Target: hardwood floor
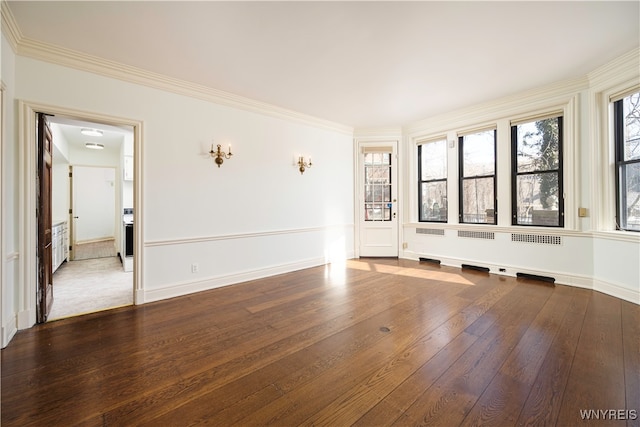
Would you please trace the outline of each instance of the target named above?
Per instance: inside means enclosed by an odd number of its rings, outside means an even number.
[[[293,425],[362,426],[411,425],[455,426],[586,425],[640,426],[640,306],[593,291],[395,259],[362,259],[348,261],[345,266],[318,267],[160,302],[61,320],[19,332],[2,352],[2,426],[110,425],[184,426],[205,423],[224,426]],[[580,410],[616,410],[615,416],[592,411],[600,420],[582,421]]]

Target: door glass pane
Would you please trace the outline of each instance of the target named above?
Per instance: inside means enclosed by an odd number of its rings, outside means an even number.
[[[365,204],[365,221],[390,221],[390,215],[388,214],[389,208],[383,207],[387,204],[375,203],[371,203],[369,204]]]
[[[392,196],[391,184],[391,153],[376,152],[374,153],[365,153],[364,158],[364,162],[365,184],[364,188],[365,194],[365,221],[391,221],[392,215],[392,205],[390,205]]]
[[[391,204],[384,204],[383,213],[384,217],[384,221],[390,221],[391,219],[391,212],[392,208],[389,205]]]
[[[391,185],[387,185],[383,187],[384,192],[383,201],[387,202],[391,202]]]
[[[365,202],[373,202],[373,186],[371,185],[366,185],[365,183]]]
[[[373,200],[375,202],[382,202],[382,187],[379,185],[374,185],[373,188],[374,191],[373,192],[374,197]]]

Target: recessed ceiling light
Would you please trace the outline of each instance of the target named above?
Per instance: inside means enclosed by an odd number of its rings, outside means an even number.
[[[92,136],[99,137],[103,135],[103,131],[96,129],[84,128],[80,130],[82,134],[88,136]]]
[[[104,149],[104,145],[102,144],[91,142],[86,142],[85,144],[86,148],[93,149],[101,150]]]

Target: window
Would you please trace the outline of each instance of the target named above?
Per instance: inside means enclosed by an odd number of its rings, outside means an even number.
[[[459,137],[459,157],[460,169],[459,194],[460,200],[459,223],[475,223],[496,224],[496,130],[488,130]]]
[[[440,222],[447,222],[447,140],[440,140],[422,144],[418,146],[419,202],[420,209],[419,216],[419,221]]]
[[[616,207],[617,229],[633,231],[640,231],[640,92],[630,95],[614,103],[614,122],[616,166],[616,190],[617,200]]]
[[[562,116],[521,123],[512,126],[512,225],[519,225],[564,227],[564,217],[563,178],[562,169],[563,161],[562,157],[563,135]]]
[[[392,153],[386,152],[369,152],[364,154],[365,188],[365,221],[392,221],[391,212],[392,208],[391,199],[391,159]]]

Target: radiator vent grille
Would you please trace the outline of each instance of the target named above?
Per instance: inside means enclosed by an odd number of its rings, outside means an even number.
[[[495,238],[495,233],[493,232],[470,231],[463,230],[458,230],[458,237],[463,237],[481,239],[485,239],[494,240]]]
[[[417,228],[416,230],[416,234],[422,234],[433,235],[444,236],[444,229],[437,229],[421,228]]]
[[[561,236],[543,235],[527,234],[511,233],[511,240],[515,242],[520,242],[541,244],[558,245],[562,245],[562,240]]]

